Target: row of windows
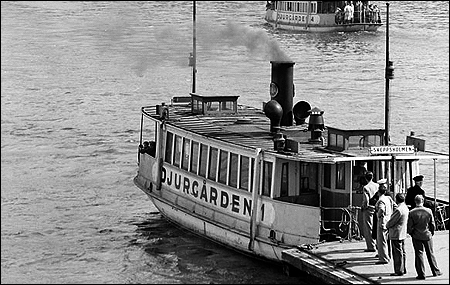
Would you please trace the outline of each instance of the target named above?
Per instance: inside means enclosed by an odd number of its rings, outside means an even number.
[[[275,8],[284,11],[288,11],[295,12],[308,13],[308,3],[309,1],[300,2],[294,1],[298,3],[296,3],[288,1],[282,1],[279,5],[277,1],[276,3],[277,7]],[[317,9],[317,3],[313,2],[311,3],[310,4],[310,13],[316,13]]]
[[[255,166],[255,159],[242,155],[224,150],[195,141],[167,131],[166,144],[166,148],[164,161],[182,169],[211,180],[236,188],[252,192],[253,175],[253,170]],[[271,191],[273,162],[263,161],[263,188],[262,195],[271,196]]]

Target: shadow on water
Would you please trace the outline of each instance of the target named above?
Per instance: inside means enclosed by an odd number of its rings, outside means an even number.
[[[195,283],[223,284],[227,283],[244,284],[317,284],[317,280],[310,276],[301,274],[290,277],[283,274],[282,265],[248,256],[194,234],[168,221],[157,212],[151,212],[145,221],[135,223],[137,238],[131,242],[130,246],[141,246],[144,252],[153,259],[163,262],[171,261],[166,267],[171,267],[170,276],[184,283]]]

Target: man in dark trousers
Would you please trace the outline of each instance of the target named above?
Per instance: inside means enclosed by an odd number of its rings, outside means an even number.
[[[425,251],[433,276],[438,276],[442,275],[441,271],[439,270],[433,250],[433,237],[435,229],[435,224],[433,215],[431,210],[423,206],[424,198],[422,195],[417,195],[415,198],[416,207],[408,213],[407,232],[412,238],[415,256],[415,268],[418,275],[417,275],[416,279],[425,280],[425,268],[423,256],[423,252]]]
[[[402,193],[397,193],[395,197],[396,198],[397,208],[393,212],[390,219],[386,225],[389,231],[389,238],[391,242],[392,254],[393,259],[394,263],[394,273],[390,276],[401,276],[406,274],[406,261],[405,240],[407,236],[407,223],[408,219],[409,211],[405,203],[405,195]]]
[[[415,185],[407,189],[407,195],[406,193],[405,203],[409,208],[410,210],[414,209],[415,205],[415,199],[416,195],[422,195],[425,199],[425,192],[422,188],[423,180],[424,176],[422,175],[418,175],[413,178]]]

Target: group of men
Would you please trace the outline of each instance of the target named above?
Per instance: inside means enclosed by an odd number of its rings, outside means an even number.
[[[389,263],[391,256],[391,251],[394,267],[394,272],[390,276],[401,276],[406,274],[406,263],[405,240],[408,234],[411,236],[415,254],[415,267],[417,274],[416,279],[425,280],[425,269],[423,253],[425,251],[433,276],[440,276],[442,274],[437,265],[433,250],[433,242],[432,238],[435,230],[435,223],[433,214],[430,208],[424,206],[425,198],[425,191],[421,188],[424,176],[420,175],[413,178],[415,185],[407,189],[407,193],[398,193],[395,197],[395,202],[387,192],[387,180],[383,179],[373,182],[373,172],[367,171],[365,175],[366,183],[363,187],[363,200],[361,209],[363,221],[363,234],[366,244],[365,252],[377,252],[378,261],[375,264],[385,264]]]

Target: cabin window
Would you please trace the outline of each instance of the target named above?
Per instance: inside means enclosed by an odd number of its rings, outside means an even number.
[[[262,196],[271,196],[272,175],[273,164],[274,163],[265,161],[263,163],[263,174],[262,172],[263,178],[263,183]]]
[[[311,8],[310,12],[312,15],[312,13],[316,14],[317,12],[317,3],[313,2],[311,2]]]
[[[250,181],[250,191],[252,194],[253,190],[254,177],[255,169],[255,158],[252,158],[251,160]]]
[[[344,138],[345,137],[341,135],[337,135],[336,146],[340,148],[345,149]]]
[[[240,161],[240,181],[239,186],[240,184],[240,189],[247,190],[248,192],[249,188],[248,186],[249,178],[249,158],[245,156],[241,156]]]
[[[190,151],[190,139],[185,138],[184,140],[182,158],[182,169],[187,170],[188,170],[189,165]]]
[[[327,143],[331,146],[336,146],[336,141],[337,139],[336,134],[329,134],[329,143]]]
[[[193,99],[193,103],[192,108],[193,113],[197,113],[201,114],[205,113],[203,111],[203,105],[201,101],[199,100]]]
[[[208,147],[207,145],[201,144],[200,146],[200,150],[199,169],[199,175],[206,178],[207,161],[208,153]]]
[[[343,163],[337,163],[336,166],[336,189],[345,189],[345,164]]]
[[[329,164],[324,164],[324,169],[323,167],[324,173],[324,187],[330,189],[331,187],[331,165]]]
[[[219,166],[219,178],[218,182],[225,184],[226,184],[227,180],[227,174],[228,156],[228,152],[226,151],[222,150],[220,151]]]
[[[300,193],[308,193],[315,192],[317,189],[318,166],[317,164],[311,163],[306,163],[302,162],[300,166]]]
[[[226,102],[221,102],[221,110],[223,111],[230,110],[234,110],[234,102],[230,101],[224,101]]]
[[[167,132],[166,143],[165,161],[165,162],[170,163],[172,163],[172,155],[173,139],[173,135],[171,132]]]
[[[214,181],[216,181],[217,170],[218,156],[218,149],[214,147],[211,147],[210,150],[209,163],[209,167],[208,178]]]
[[[363,145],[364,147],[377,146],[383,145],[381,136],[375,135],[369,135],[365,137],[364,143]]]
[[[344,137],[341,135],[333,134],[329,134],[329,146],[333,146],[338,148],[342,150],[344,149]]]
[[[349,149],[351,147],[355,148],[364,146],[363,145],[364,139],[364,136],[350,136],[348,142],[349,146],[348,144]]]
[[[289,196],[288,189],[289,185],[288,180],[289,182],[289,170],[288,163],[283,163],[282,166],[281,180],[280,197],[284,197]]]
[[[230,153],[230,165],[229,182],[229,186],[236,187],[237,187],[238,173],[238,165],[239,161],[238,159],[238,155],[234,153]]]
[[[191,158],[190,166],[191,164],[190,171],[193,173],[197,174],[198,167],[199,143],[195,141],[192,141]]]
[[[174,156],[173,165],[179,167],[180,165],[181,160],[182,142],[182,137],[178,135],[175,135],[175,141],[174,152]]]
[[[214,101],[212,102],[208,102],[207,105],[207,111],[218,111],[219,109],[219,102]]]

